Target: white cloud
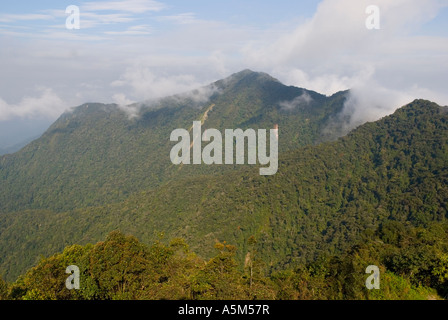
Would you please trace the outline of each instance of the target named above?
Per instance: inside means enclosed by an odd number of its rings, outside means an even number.
[[[54,19],[54,16],[46,14],[0,14],[0,22],[11,22],[22,21],[43,20],[49,20]]]
[[[185,99],[190,99],[195,103],[200,105],[207,102],[210,98],[213,95],[221,92],[214,84],[210,84],[212,85],[203,86],[190,91],[185,92],[177,95],[176,97],[182,99],[183,102],[184,100]]]
[[[354,74],[323,73],[321,74],[311,75],[300,69],[294,68],[274,68],[272,71],[273,75],[281,79],[286,83],[318,92],[323,94],[330,95],[336,92],[346,90],[369,79],[373,75],[374,71],[372,66],[366,65],[359,70],[354,72]]]
[[[113,98],[114,103],[115,103],[120,106],[123,107],[130,105],[136,102],[136,101],[131,100],[127,99],[125,95],[122,93],[117,93],[119,94],[114,94],[112,98]]]
[[[193,13],[183,13],[179,14],[166,16],[161,16],[157,17],[157,20],[162,21],[167,21],[179,24],[189,24],[201,21],[197,19],[195,14]]]
[[[125,1],[88,2],[81,5],[81,30],[75,33],[64,30],[65,16],[64,10],[55,10],[55,17],[61,20],[60,30],[49,27],[44,30],[37,30],[38,36],[4,27],[0,32],[9,36],[0,38],[8,44],[0,49],[0,95],[9,100],[20,100],[21,95],[37,84],[52,88],[65,101],[70,97],[74,97],[70,102],[83,103],[85,99],[103,102],[111,98],[119,104],[163,97],[197,88],[246,68],[266,72],[288,85],[293,85],[329,95],[337,91],[353,88],[353,101],[366,105],[367,100],[360,95],[369,96],[368,85],[384,99],[375,103],[386,107],[367,107],[380,116],[388,107],[385,100],[396,101],[394,94],[402,94],[407,97],[423,97],[448,105],[445,93],[448,77],[448,42],[446,37],[413,36],[413,32],[440,12],[442,1],[400,0],[393,1],[377,0],[373,2],[365,0],[322,0],[315,14],[307,20],[301,19],[298,25],[289,29],[290,21],[279,21],[279,25],[271,24],[257,28],[249,25],[233,24],[231,19],[224,21],[208,21],[193,10],[184,14],[156,1],[130,0]],[[367,30],[365,26],[365,7],[371,3],[381,8],[381,30]],[[17,36],[28,34],[30,41],[16,41]],[[152,21],[142,21],[142,13],[150,13]],[[354,119],[361,115],[371,119],[369,112],[360,112]],[[50,11],[39,11],[50,17]],[[147,36],[137,38],[131,36]]]
[[[365,26],[365,8],[372,1],[362,0],[326,0],[321,2],[314,16],[290,33],[285,34],[267,47],[265,42],[251,42],[242,49],[249,63],[267,68],[280,67],[284,68],[292,66],[307,73],[325,74],[322,70],[349,72],[368,61],[377,62],[376,53],[390,54],[388,47],[392,45],[394,54],[412,54],[414,50],[422,50],[420,43],[416,43],[411,37],[406,37],[410,30],[409,26],[416,28],[424,22],[429,21],[440,8],[440,1],[430,0],[424,2],[417,0],[405,0],[397,1],[379,0],[375,1],[381,10],[381,30],[367,30]],[[435,53],[431,46],[425,51]],[[387,58],[381,55],[380,59]],[[399,42],[401,47],[396,47]]]
[[[309,89],[329,95],[342,90],[352,89],[342,115],[349,116],[346,130],[351,129],[366,121],[373,121],[393,112],[397,108],[417,98],[426,98],[441,104],[448,104],[448,95],[444,94],[448,76],[448,41],[445,37],[413,36],[413,31],[418,30],[425,23],[432,20],[446,3],[438,0],[421,1],[417,0],[377,0],[373,3],[366,0],[325,0],[320,3],[314,16],[298,26],[292,32],[284,34],[269,45],[257,39],[245,45],[242,49],[242,53],[248,66],[266,71],[287,84]],[[380,8],[381,30],[368,30],[365,26],[365,20],[368,16],[364,9],[372,3]]]
[[[51,118],[56,118],[68,108],[61,99],[49,88],[41,88],[39,97],[25,97],[17,104],[8,104],[7,102],[0,98],[0,121],[9,120],[13,118],[30,118],[36,116],[45,116]]]
[[[154,76],[147,68],[143,73],[136,74],[129,70],[123,79],[113,82],[110,86],[117,87],[131,87],[135,94],[141,96],[139,102],[129,99],[125,94],[121,93],[113,95],[113,99],[120,109],[126,112],[129,118],[133,118],[138,117],[141,107],[147,105],[160,98],[169,97],[175,101],[185,101],[185,99],[190,99],[196,104],[201,105],[209,100],[212,95],[220,92],[218,88],[212,84],[210,85],[202,86],[194,80],[194,76],[188,75],[159,78]]]
[[[114,103],[116,103],[120,109],[126,113],[129,119],[131,119],[137,117],[141,108],[141,104],[134,101],[128,99],[125,94],[121,93],[117,93],[119,94],[114,94],[113,97]]]
[[[282,109],[287,110],[297,109],[308,106],[313,100],[311,96],[306,92],[304,92],[299,96],[295,97],[293,100],[280,102],[279,105]]]
[[[112,82],[111,86],[116,88],[123,87],[139,100],[152,100],[195,89],[203,85],[204,84],[197,81],[194,75],[188,74],[166,75],[158,75],[152,71],[152,68],[139,64],[128,68],[120,78],[120,79]]]
[[[109,24],[124,23],[134,22],[137,19],[126,14],[116,13],[118,14],[99,14],[91,12],[83,12],[82,15],[81,24],[81,28],[90,28],[95,27],[99,25]]]
[[[151,28],[150,26],[146,25],[136,25],[138,26],[133,26],[128,28],[127,30],[121,31],[108,31],[104,32],[105,34],[112,35],[118,35],[131,36],[144,35],[148,35],[152,33]]]
[[[365,12],[366,7],[371,4],[371,0],[325,0],[320,3],[314,16],[304,23],[300,25],[292,32],[284,35],[265,48],[261,48],[254,43],[249,43],[243,50],[249,59],[260,65],[266,66],[292,64],[298,67],[312,67],[318,63],[327,65],[326,59],[332,62],[349,57],[363,55],[367,58],[385,44],[392,43],[400,37],[419,25],[432,19],[441,7],[441,2],[437,0],[422,1],[418,0],[400,0],[396,1],[382,0],[376,0],[375,4],[381,9],[381,30],[366,30],[365,21],[368,16]],[[413,48],[418,48],[417,44],[413,43]],[[265,46],[266,42],[260,45]]]
[[[148,0],[123,0],[121,1],[116,1],[94,2],[87,2],[82,5],[81,9],[87,11],[116,11],[136,13],[155,12],[161,11],[167,7],[164,4],[156,1]]]
[[[367,122],[375,121],[385,116],[392,114],[396,109],[405,105],[416,99],[427,99],[435,102],[441,105],[448,105],[448,94],[443,94],[427,89],[414,86],[407,90],[398,90],[387,88],[373,80],[369,79],[364,82],[362,82],[350,89],[348,97],[340,114],[336,115],[337,121],[329,123],[327,129],[331,131],[334,126],[338,127],[340,131],[338,135],[344,135],[353,129]]]
[[[350,90],[350,93],[342,111],[342,115],[349,117],[349,121],[346,124],[346,131],[350,130],[368,121],[375,121],[394,112],[398,108],[410,102],[415,99],[411,94],[386,88],[378,84],[373,81],[369,81],[358,85]]]

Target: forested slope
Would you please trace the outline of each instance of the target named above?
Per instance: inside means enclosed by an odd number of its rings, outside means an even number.
[[[246,168],[223,175],[188,176],[165,184],[155,190],[151,189],[131,196],[125,201],[102,206],[73,210],[57,213],[50,211],[33,211],[0,215],[0,243],[3,275],[11,280],[35,263],[39,254],[49,255],[62,250],[66,245],[93,243],[102,239],[111,231],[116,229],[135,235],[145,243],[151,243],[163,233],[167,239],[182,237],[200,257],[207,259],[213,256],[213,243],[226,241],[237,247],[236,260],[242,263],[249,250],[248,239],[253,235],[257,240],[256,249],[268,272],[303,266],[325,256],[338,256],[362,240],[365,235],[374,234],[389,220],[399,225],[428,230],[430,225],[445,223],[447,216],[448,182],[447,162],[448,158],[448,110],[429,101],[417,100],[376,122],[365,124],[337,141],[306,147],[280,155],[278,174],[271,176],[259,176],[257,168]]]

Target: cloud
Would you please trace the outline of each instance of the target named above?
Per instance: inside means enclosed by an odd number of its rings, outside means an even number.
[[[4,26],[0,27],[0,41],[7,44],[0,51],[0,94],[5,100],[16,101],[37,84],[54,89],[53,94],[73,105],[91,101],[107,102],[112,99],[120,105],[128,102],[159,98],[192,90],[246,68],[266,72],[288,85],[293,85],[330,95],[338,91],[353,88],[351,104],[368,105],[362,95],[370,96],[369,88],[385,97],[375,105],[385,105],[387,97],[393,100],[394,93],[401,93],[408,97],[424,97],[442,104],[448,104],[445,93],[448,76],[448,42],[445,36],[427,36],[418,30],[440,12],[443,1],[398,0],[394,1],[378,0],[373,2],[365,0],[322,0],[314,15],[306,19],[291,21],[268,22],[257,25],[238,23],[230,17],[220,21],[212,20],[204,8],[169,7],[157,1],[129,0],[81,3],[81,30],[72,32],[65,30],[65,10],[42,10],[36,13],[43,16],[34,16],[45,22],[45,16],[54,16],[58,20],[45,28],[12,29]],[[365,26],[365,8],[373,3],[381,8],[381,30],[367,30]],[[390,107],[369,106],[353,116],[353,125],[359,117],[373,118],[369,110],[380,116]]]
[[[295,97],[293,100],[287,101],[283,101],[279,103],[279,106],[284,110],[300,109],[300,108],[308,106],[313,100],[311,96],[306,92],[304,92],[299,96]]]
[[[195,13],[183,13],[179,14],[166,16],[161,16],[157,17],[157,20],[162,21],[167,21],[172,22],[178,24],[189,24],[197,22],[201,22],[196,17]]]
[[[161,76],[152,71],[150,67],[144,67],[139,64],[132,67],[129,67],[120,78],[121,79],[112,82],[110,86],[117,88],[123,87],[134,96],[138,100],[152,100],[196,89],[204,84],[197,81],[194,75],[188,74],[169,75]]]
[[[46,14],[0,14],[0,22],[10,22],[23,21],[44,20],[49,20],[54,19],[54,16]]]
[[[432,19],[441,7],[441,2],[437,0],[430,0],[423,2],[419,0],[400,0],[396,1],[378,0],[374,2],[381,10],[381,30],[368,30],[365,26],[365,21],[368,16],[365,12],[365,8],[372,3],[368,0],[325,0],[320,3],[314,16],[310,19],[296,27],[293,31],[282,36],[265,49],[259,47],[254,43],[250,43],[243,49],[248,58],[258,64],[269,66],[273,64],[283,65],[292,64],[301,69],[320,63],[327,65],[326,58],[330,63],[340,59],[345,62],[351,62],[345,58],[362,54],[369,54],[370,50],[376,51],[381,48],[383,43],[395,40],[397,36],[408,34],[411,25],[415,28],[419,25]],[[365,58],[372,58],[371,54]],[[415,43],[413,47],[418,47]]]
[[[114,103],[116,103],[120,109],[126,113],[129,119],[132,119],[138,117],[139,113],[140,110],[142,106],[140,103],[136,103],[135,101],[129,100],[123,93],[119,93],[114,95],[113,96]]]
[[[364,0],[325,0],[320,3],[314,16],[298,26],[291,32],[285,33],[266,47],[266,42],[254,41],[248,43],[242,49],[242,53],[248,65],[281,74],[283,79],[296,80],[292,85],[303,86],[327,94],[343,89],[348,89],[362,73],[367,72],[378,75],[384,70],[393,70],[404,64],[410,69],[410,65],[399,59],[413,57],[415,62],[422,63],[430,56],[447,56],[447,45],[440,51],[443,38],[431,42],[425,37],[420,37],[417,41],[410,35],[412,31],[433,18],[441,8],[441,1],[429,0],[424,2],[417,0],[402,0],[396,1],[378,0],[374,2],[381,9],[381,30],[368,30],[365,26],[365,20],[368,16],[364,10],[372,2]],[[397,72],[393,78],[402,77]],[[290,70],[288,76],[285,70]]]
[[[135,95],[139,97],[138,103],[129,99],[124,93],[115,94],[113,97],[115,103],[117,103],[120,109],[126,112],[129,118],[133,118],[138,117],[141,108],[145,106],[149,106],[158,99],[167,98],[178,103],[190,100],[194,106],[202,107],[204,103],[208,101],[212,95],[220,93],[219,89],[211,83],[211,85],[203,86],[196,81],[192,75],[186,75],[170,77],[156,77],[148,69],[138,74],[128,71],[122,80],[115,81],[111,85],[115,87],[124,87],[131,88]]]
[[[37,116],[43,116],[51,118],[56,118],[67,109],[63,101],[49,88],[39,88],[40,94],[38,97],[25,97],[17,104],[9,104],[0,98],[0,121],[4,121],[16,118],[29,118]]]
[[[149,12],[158,12],[167,8],[164,4],[156,1],[146,0],[125,0],[121,1],[89,2],[80,4],[81,29],[89,29],[101,26],[115,24],[129,24],[142,18],[142,14]],[[38,30],[34,29],[30,29],[28,35],[42,35],[49,31],[49,28],[56,28],[65,29],[65,21],[68,14],[62,9],[46,9],[38,11],[38,13],[14,14],[0,14],[0,23],[11,23],[27,21],[54,20],[61,23],[56,25],[43,27]],[[147,31],[133,30],[133,28],[138,28],[141,26],[128,26],[126,31],[111,31],[107,34],[122,35],[135,35],[148,34]],[[18,26],[8,26],[8,28],[16,27]],[[4,34],[9,31],[3,31]]]
[[[284,82],[290,84],[318,92],[322,94],[330,95],[336,92],[346,90],[354,86],[371,78],[374,73],[374,68],[369,65],[365,65],[359,68],[361,69],[355,71],[351,74],[347,73],[326,73],[313,75],[312,72],[308,73],[300,69],[291,67],[292,68],[274,68],[272,73]]]
[[[202,106],[202,104],[206,103],[210,99],[212,95],[221,93],[221,90],[213,84],[197,88],[193,90],[182,93],[175,96],[173,98],[177,99],[180,101],[191,100],[194,104]]]
[[[415,99],[416,97],[408,93],[385,88],[373,81],[369,81],[369,82],[361,84],[351,89],[343,108],[341,116],[346,119],[343,130],[347,132],[366,122],[375,121],[394,112],[397,108],[401,107]]]
[[[341,112],[331,119],[324,130],[324,134],[329,134],[338,136],[342,136],[359,126],[367,122],[377,121],[383,117],[391,114],[397,109],[411,102],[416,99],[426,99],[431,100],[441,105],[448,104],[448,94],[441,94],[428,89],[415,86],[406,91],[398,90],[387,88],[371,79],[357,85],[350,90]]]
[[[325,0],[320,3],[314,16],[299,25],[291,32],[285,33],[266,46],[266,42],[255,39],[244,46],[241,51],[248,66],[266,71],[287,84],[305,88],[329,95],[339,91],[351,89],[340,118],[344,120],[344,133],[367,121],[375,121],[417,98],[426,98],[442,104],[448,104],[448,98],[443,87],[448,80],[446,71],[448,67],[448,40],[444,37],[414,35],[413,32],[436,17],[438,13],[447,4],[438,0],[429,0],[424,2],[417,0],[399,0],[395,1],[379,0],[373,2],[365,0]],[[373,3],[380,8],[381,30],[368,30],[365,26],[365,21],[368,16],[365,11],[366,7]],[[294,107],[292,102],[283,107]]]
[[[91,28],[95,27],[99,25],[110,24],[124,23],[128,23],[132,22],[136,20],[136,18],[129,15],[120,13],[112,14],[99,14],[91,12],[83,12],[81,22],[80,21],[81,28]]]
[[[135,103],[135,101],[127,99],[125,95],[121,93],[120,93],[113,95],[113,99],[116,104],[123,107],[126,106],[130,105],[134,103]]]
[[[201,106],[209,100],[212,95],[220,93],[220,90],[213,84],[202,86],[191,80],[194,78],[188,74],[181,77],[163,78],[157,78],[148,71],[144,73],[145,80],[143,84],[137,80],[138,86],[133,88],[135,92],[142,90],[145,92],[136,93],[146,97],[138,102],[129,99],[125,94],[121,93],[115,94],[112,98],[119,108],[127,114],[130,119],[138,117],[142,108],[150,106],[159,99],[165,99],[165,101],[173,101],[176,103],[189,101],[193,102],[193,106]],[[116,87],[129,86],[135,86],[134,80],[139,79],[140,75],[135,78],[132,78],[136,75],[127,73],[127,80],[131,80],[130,84],[124,80],[114,81],[111,85]],[[158,92],[161,85],[165,93]],[[147,86],[145,91],[145,83]]]
[[[124,0],[122,1],[116,1],[94,2],[87,2],[82,5],[81,9],[87,11],[117,11],[134,13],[157,12],[162,10],[166,8],[164,4],[156,1],[148,0]]]
[[[146,25],[138,25],[136,26],[132,26],[127,29],[128,30],[122,31],[110,31],[104,32],[105,34],[114,35],[122,35],[126,36],[130,35],[134,36],[141,35],[148,35],[152,33],[151,28],[150,26]]]

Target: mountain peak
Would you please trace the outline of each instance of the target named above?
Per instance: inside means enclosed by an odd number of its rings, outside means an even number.
[[[266,80],[278,82],[280,81],[275,78],[274,78],[268,74],[263,72],[259,72],[253,71],[249,69],[244,69],[246,70],[243,70],[230,76],[231,77],[237,78],[240,79],[249,78],[261,80]]]
[[[218,81],[214,83],[217,87],[226,88],[232,87],[241,84],[247,85],[251,83],[260,83],[271,82],[280,83],[280,81],[274,78],[268,74],[263,72],[256,72],[249,69],[245,69],[241,71],[233,74],[228,77]]]
[[[410,116],[414,117],[418,115],[424,115],[422,114],[432,115],[436,115],[440,113],[446,113],[448,109],[446,106],[441,106],[434,102],[428,100],[422,99],[415,99],[415,100],[400,108],[395,111],[393,115],[400,116],[405,116],[409,117]]]

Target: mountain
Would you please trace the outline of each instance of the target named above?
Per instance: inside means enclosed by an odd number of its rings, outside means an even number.
[[[109,232],[116,229],[135,235],[147,244],[159,238],[184,237],[196,253],[205,258],[213,256],[213,243],[226,241],[237,246],[236,260],[244,262],[249,246],[248,239],[252,236],[257,239],[256,250],[270,271],[300,266],[326,256],[338,255],[363,240],[366,235],[384,231],[388,221],[426,229],[434,223],[446,223],[447,214],[448,182],[447,162],[448,158],[448,108],[423,100],[417,100],[378,121],[364,124],[346,136],[334,141],[289,149],[285,146],[279,157],[279,170],[274,176],[260,176],[256,167],[243,167],[218,174],[198,171],[180,174],[158,186],[141,189],[122,200],[84,208],[82,204],[76,209],[55,211],[50,208],[5,212],[0,215],[0,267],[6,279],[12,279],[35,263],[38,256],[53,254],[74,243],[85,244],[103,240]],[[74,137],[79,127],[69,125],[77,114],[93,113],[92,117],[109,112],[111,118],[116,117],[124,121],[129,121],[115,110],[101,106],[90,108],[76,109],[74,115],[64,115],[69,119],[63,128],[71,131]],[[197,115],[198,108],[176,107],[171,109],[163,107],[145,111],[153,116],[136,120],[145,123],[154,119],[153,112],[169,112]],[[303,95],[302,89],[285,87],[269,78],[268,85]],[[323,113],[315,117],[325,123],[325,108],[330,108],[328,103],[317,109]],[[54,132],[61,124],[56,123],[45,135],[54,138]],[[219,117],[213,119],[211,112],[208,119],[218,122],[226,110],[225,106]],[[281,108],[272,107],[265,112],[281,113]],[[288,110],[288,118],[299,117],[294,111]],[[169,118],[160,116],[152,125]],[[264,74],[256,74],[255,79],[266,78]],[[88,117],[78,124],[83,128]],[[236,87],[231,82],[225,90]],[[309,135],[319,140],[318,133]],[[187,121],[182,127],[187,128],[191,122]],[[254,74],[242,75],[242,80]],[[134,159],[126,153],[125,158]],[[106,178],[121,180],[114,176]]]
[[[336,138],[322,135],[327,122],[342,110],[347,92],[342,92],[329,97],[304,89],[284,85],[267,74],[245,70],[227,78],[190,92],[154,101],[150,101],[126,107],[96,103],[87,103],[64,114],[40,137],[15,154],[0,157],[0,212],[20,211],[30,209],[47,209],[58,212],[106,204],[123,200],[133,193],[162,185],[166,182],[197,174],[216,174],[234,170],[235,166],[184,166],[180,168],[172,166],[169,156],[173,143],[169,141],[171,132],[178,128],[190,128],[195,120],[204,120],[203,129],[212,128],[220,130],[241,128],[268,129],[278,124],[282,138],[278,150],[282,152]]]
[[[448,290],[446,278],[448,272],[445,268],[446,258],[439,249],[448,244],[448,237],[432,227],[430,236],[418,237],[425,229],[404,227],[398,228],[398,224],[389,223],[383,227],[379,233],[372,235],[360,246],[354,246],[342,255],[304,265],[299,268],[266,273],[257,253],[253,247],[257,240],[250,237],[250,248],[245,259],[244,268],[240,268],[235,258],[236,247],[225,243],[216,242],[214,256],[207,260],[195,255],[183,239],[173,239],[167,244],[156,241],[150,244],[141,243],[137,238],[114,231],[108,234],[105,240],[94,244],[68,246],[64,251],[47,258],[42,258],[36,266],[30,269],[14,283],[8,284],[0,279],[0,299],[31,300],[273,300],[417,300],[442,300]],[[380,271],[379,291],[366,289],[366,265],[374,264]],[[68,264],[79,271],[79,287],[75,290],[66,290],[66,268]],[[401,263],[408,259],[414,259],[413,264]]]
[[[11,154],[16,152],[18,151],[27,145],[32,141],[39,138],[39,136],[33,136],[35,137],[31,137],[20,142],[6,147],[0,147],[0,156],[7,154]]]

